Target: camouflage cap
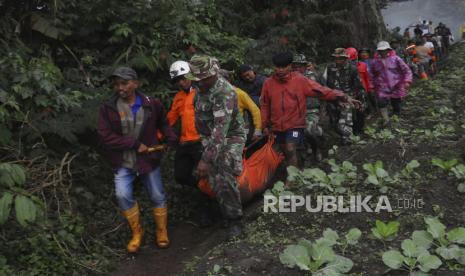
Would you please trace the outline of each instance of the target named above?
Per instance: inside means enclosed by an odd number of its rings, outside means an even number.
[[[305,55],[301,54],[295,54],[293,57],[293,59],[292,63],[297,64],[307,64],[308,62]]]
[[[334,57],[342,57],[349,58],[349,54],[348,56],[347,52],[345,48],[337,48],[333,51],[335,52],[331,55]]]
[[[194,55],[189,62],[189,64],[191,71],[190,73],[185,75],[186,78],[194,81],[198,81],[218,74],[219,70],[219,62],[216,58],[204,55]]]

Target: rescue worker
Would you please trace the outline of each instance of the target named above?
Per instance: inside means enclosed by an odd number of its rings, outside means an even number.
[[[394,114],[399,116],[401,112],[401,106],[402,100],[407,94],[407,90],[412,81],[412,72],[406,63],[399,57],[398,57],[390,46],[388,42],[384,41],[380,41],[377,46],[377,54],[374,59],[372,68],[373,84],[378,94],[378,105],[385,125],[389,124],[390,120],[387,108],[390,102],[393,108]]]
[[[199,179],[194,175],[194,171],[202,155],[202,146],[200,136],[195,125],[195,120],[194,99],[198,89],[193,86],[192,81],[185,77],[190,71],[189,64],[185,61],[176,61],[170,67],[170,76],[173,83],[177,84],[180,90],[174,97],[170,111],[167,114],[167,120],[171,127],[175,126],[177,122],[180,122],[180,131],[179,144],[176,149],[174,164],[174,175],[177,183],[194,188],[192,198],[196,198],[195,203],[199,205],[197,222],[199,227],[205,227],[209,226],[213,223],[210,214],[212,205],[208,197],[201,192],[197,187]]]
[[[345,48],[337,48],[332,55],[335,61],[326,67],[323,77],[325,86],[326,85],[330,88],[339,90],[352,97],[360,101],[364,104],[364,99],[366,98],[364,89],[362,85],[357,67],[349,62],[349,56]],[[336,128],[341,136],[341,144],[346,145],[350,144],[350,136],[354,133],[354,121],[353,116],[359,116],[354,120],[358,123],[355,127],[357,133],[360,133],[363,128],[364,124],[363,107],[356,114],[353,107],[348,105],[338,106],[331,103],[328,104],[329,112],[332,124],[336,126]]]
[[[238,68],[239,80],[236,86],[248,93],[257,106],[260,107],[260,97],[263,84],[266,79],[266,77],[255,72],[251,66],[246,64],[243,64]]]
[[[155,134],[160,131],[172,147],[176,145],[176,137],[167,122],[162,104],[157,100],[144,95],[138,90],[139,84],[137,73],[130,67],[117,67],[111,75],[112,84],[115,95],[102,104],[99,111],[98,124],[98,134],[103,143],[108,158],[114,171],[114,181],[117,200],[123,216],[127,219],[132,232],[132,237],[127,246],[128,253],[134,253],[139,249],[144,232],[141,224],[139,206],[133,195],[133,188],[136,177],[139,176],[146,188],[153,207],[152,211],[156,225],[156,244],[161,248],[169,247],[169,241],[167,229],[167,210],[166,197],[161,176],[160,167],[161,153],[153,150],[155,146],[159,146],[160,142]]]
[[[209,56],[194,55],[189,62],[191,72],[187,77],[198,82],[199,90],[194,100],[196,124],[197,129],[201,136],[203,148],[203,153],[197,167],[197,174],[199,178],[207,178],[215,194],[223,216],[228,222],[230,239],[240,236],[242,232],[241,218],[243,214],[237,178],[242,173],[242,153],[245,142],[245,135],[243,119],[239,112],[237,96],[229,82],[220,76],[218,60]]]
[[[191,81],[184,76],[190,72],[189,64],[185,61],[175,61],[170,68],[170,76],[172,81],[177,84],[180,89],[175,96],[170,110],[167,115],[168,123],[173,127],[179,119],[181,126],[179,145],[176,150],[174,171],[175,179],[179,184],[196,187],[198,180],[193,175],[193,171],[201,157],[202,151],[202,147],[199,134],[196,129],[195,124],[194,98],[197,92]]]
[[[292,53],[286,52],[277,54],[273,57],[274,71],[273,76],[266,80],[263,86],[262,93],[260,101],[261,105],[262,123],[264,135],[275,134],[277,144],[279,144],[284,153],[287,166],[292,166],[299,167],[296,149],[303,142],[306,114],[306,97],[318,97],[319,99],[332,101],[336,100],[340,100],[350,105],[359,105],[360,103],[354,100],[340,91],[333,90],[323,86],[305,77],[299,73],[291,71],[293,58]]]
[[[321,141],[323,138],[323,129],[319,123],[320,119],[320,101],[315,98],[308,97],[306,100],[307,102],[307,110],[306,121],[305,136],[310,146],[311,153],[315,161],[318,162],[322,160],[322,156],[320,148],[321,146]],[[313,81],[317,81],[318,77],[315,69],[313,65],[313,70],[309,70],[309,63],[306,58],[304,54],[297,54],[293,56],[292,66],[292,70],[300,73],[309,79]]]

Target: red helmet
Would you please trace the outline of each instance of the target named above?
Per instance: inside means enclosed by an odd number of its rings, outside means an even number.
[[[358,53],[357,49],[356,49],[352,47],[348,48],[347,47],[346,51],[348,55],[350,60],[357,60],[358,58]]]

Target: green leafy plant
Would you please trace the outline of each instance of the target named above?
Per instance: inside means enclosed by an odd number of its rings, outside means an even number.
[[[267,190],[264,195],[273,195],[277,197],[281,196],[292,195],[294,194],[291,191],[287,190],[286,190],[284,182],[280,181],[279,181],[275,183],[272,188]]]
[[[332,159],[328,160],[328,163],[331,167],[332,172],[346,175],[347,177],[351,179],[355,179],[357,176],[357,167],[353,165],[350,161],[343,161],[341,165],[340,165],[336,163],[335,159]]]
[[[377,138],[376,133],[376,129],[372,127],[368,126],[370,127],[366,127],[364,131],[364,133],[370,137],[370,138],[375,139]]]
[[[4,190],[0,199],[0,225],[6,222],[11,212],[13,204],[14,204],[16,219],[21,226],[25,227],[36,221],[37,215],[41,208],[40,201],[35,197],[27,193],[22,187],[26,181],[26,170],[21,166],[16,164],[0,163],[0,191]]]
[[[428,275],[424,274],[434,269],[438,269],[442,265],[442,261],[435,255],[431,255],[427,250],[422,247],[418,246],[411,240],[404,240],[401,245],[402,249],[402,252],[395,250],[390,250],[383,253],[382,257],[383,263],[392,269],[397,270],[402,269],[410,272],[410,275]],[[421,274],[419,271],[423,272]]]
[[[380,192],[382,193],[386,193],[387,192],[389,187],[387,185],[390,183],[394,183],[395,181],[394,179],[390,177],[388,172],[383,168],[383,162],[379,160],[374,163],[373,164],[369,163],[364,164],[363,167],[367,174],[368,175],[365,181],[367,183],[373,184],[374,185],[378,187]]]
[[[323,232],[323,237],[313,242],[303,239],[299,240],[297,244],[289,245],[286,248],[280,255],[280,259],[281,263],[291,268],[296,267],[302,270],[309,271],[317,275],[344,275],[350,272],[353,266],[353,262],[349,258],[336,254],[334,250],[334,246],[339,245],[345,249],[349,245],[353,245],[357,244],[362,232],[356,228],[349,230],[342,240],[336,231],[329,228]]]
[[[338,147],[337,145],[333,145],[333,146],[332,148],[328,150],[328,154],[329,156],[333,156],[336,155],[337,151],[338,151]]]
[[[362,137],[355,135],[351,135],[349,138],[352,143],[352,144],[357,145],[364,145],[368,143],[360,138]]]
[[[421,176],[414,170],[420,167],[420,163],[416,160],[412,160],[407,164],[401,172],[401,175],[406,178],[419,177]]]
[[[307,168],[302,171],[297,169],[293,167],[288,167],[288,181],[292,182],[310,189],[312,189],[316,187],[320,187],[327,190],[331,192],[342,193],[346,191],[346,188],[342,186],[344,182],[348,180],[346,174],[339,172],[333,172],[328,174],[322,170],[318,168]]]
[[[392,221],[388,223],[387,224],[379,220],[376,220],[375,225],[377,226],[371,229],[373,235],[378,239],[384,242],[387,241],[392,241],[397,235],[399,229],[400,223],[397,221]]]
[[[436,218],[429,217],[424,219],[426,226],[426,230],[418,230],[413,232],[411,238],[403,241],[401,245],[402,253],[397,250],[392,250],[388,251],[383,254],[383,262],[392,269],[402,269],[407,270],[414,274],[418,271],[426,273],[434,269],[438,269],[443,263],[442,259],[446,262],[454,262],[465,265],[465,248],[460,246],[465,245],[465,228],[461,227],[456,228],[446,231],[447,227]],[[434,251],[435,255],[430,253]]]
[[[447,172],[450,172],[454,166],[456,166],[458,163],[458,159],[444,160],[437,158],[433,158],[431,162],[432,162],[432,164],[438,167]]]

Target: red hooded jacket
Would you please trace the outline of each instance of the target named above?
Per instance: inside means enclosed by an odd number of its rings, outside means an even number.
[[[316,97],[321,99],[330,101],[345,96],[343,92],[331,89],[323,86],[305,77],[301,73],[291,72],[285,82],[281,82],[274,76],[267,79],[264,83],[261,94],[260,101],[260,105],[262,121],[262,127],[267,128],[271,127],[274,132],[281,132],[296,128],[305,128],[306,124],[307,102],[306,97]]]
[[[349,56],[349,60],[356,62],[362,84],[365,90],[365,91],[369,92],[373,90],[373,86],[371,82],[370,76],[368,71],[368,67],[366,63],[357,61],[358,59],[358,53],[356,49],[354,48],[347,48],[346,50]]]

